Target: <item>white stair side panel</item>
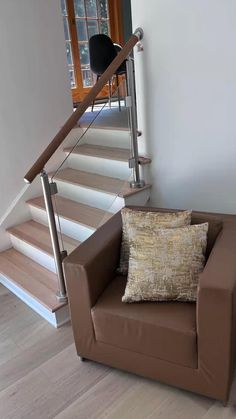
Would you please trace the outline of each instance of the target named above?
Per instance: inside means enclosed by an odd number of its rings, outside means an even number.
[[[13,247],[18,251],[23,254],[50,271],[54,273],[56,273],[54,258],[48,254],[42,251],[30,244],[10,234]]]
[[[62,326],[70,321],[70,313],[69,306],[68,304],[62,307],[54,313],[55,319],[54,323],[55,323],[54,327],[58,328]]]
[[[63,182],[59,180],[56,180],[57,185],[59,194],[64,197],[75,201],[80,203],[85,204],[101,209],[108,211],[112,205],[114,200],[115,200],[116,196],[111,194],[93,189],[88,188],[77,185],[71,184],[67,182]]]
[[[141,191],[140,192],[133,195],[129,196],[125,198],[125,205],[138,205],[145,206],[150,198],[150,196],[151,188],[148,188]]]
[[[130,149],[130,132],[128,131],[119,130],[97,129],[90,128],[85,134],[83,138],[84,143],[89,144],[99,145],[113,147]]]
[[[49,310],[43,305],[29,294],[6,277],[1,274],[0,277],[0,283],[8,289],[26,304],[42,317],[53,326],[57,328],[68,322],[70,320],[70,316],[69,309],[68,305],[62,307],[53,313]]]
[[[87,239],[95,230],[91,227],[91,228],[72,221],[64,218],[60,216],[59,218],[60,220],[60,225],[62,233],[72,238],[81,242]],[[46,212],[42,209],[34,207],[35,206],[30,206],[31,215],[33,220],[40,223],[45,225],[48,226],[48,220]],[[56,221],[58,233],[60,231],[58,219],[57,215],[56,217]]]
[[[141,179],[145,180],[145,183],[151,183],[150,172],[150,165],[148,164],[144,164],[146,165],[142,165],[138,166],[140,167],[140,175]]]
[[[100,157],[81,155],[72,153],[68,158],[68,167],[78,170],[87,171],[85,172],[96,173],[105,176],[115,177],[121,179],[126,180],[130,177],[132,172],[128,165],[128,160],[127,162],[108,159],[98,158]]]

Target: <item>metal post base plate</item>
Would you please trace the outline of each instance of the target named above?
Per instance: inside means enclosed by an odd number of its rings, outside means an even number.
[[[66,295],[61,294],[61,293],[59,290],[56,294],[56,299],[57,297],[58,301],[63,303],[64,301],[65,303],[68,302],[68,299]]]
[[[144,180],[140,180],[139,182],[133,181],[130,182],[130,186],[132,189],[141,188],[145,186],[145,184]]]

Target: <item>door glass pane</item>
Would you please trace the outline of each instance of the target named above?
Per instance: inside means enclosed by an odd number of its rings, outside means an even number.
[[[85,13],[84,0],[74,0],[75,17],[85,17]]]
[[[85,87],[89,87],[93,85],[93,78],[90,70],[82,70],[83,86]]]
[[[72,57],[71,46],[70,42],[66,42],[66,46],[67,60],[68,65],[70,65],[74,62],[72,62]]]
[[[68,25],[68,21],[67,17],[63,17],[64,29],[65,38],[66,40],[70,40],[69,30]]]
[[[89,52],[88,43],[84,43],[79,45],[80,51],[80,56],[81,66],[83,67],[87,67],[89,64]]]
[[[85,0],[86,6],[86,13],[87,17],[93,18],[97,18],[97,5],[96,0]]]
[[[98,21],[96,20],[87,20],[88,34],[89,38],[94,35],[99,33],[98,25]]]
[[[108,21],[100,21],[100,23],[101,33],[106,35],[109,36],[109,28]]]
[[[98,1],[99,7],[99,12],[100,12],[99,14],[101,18],[106,18],[104,19],[108,18],[108,1],[106,0],[100,0]]]
[[[75,88],[76,86],[75,77],[74,68],[69,68],[69,76],[70,80],[71,88]]]
[[[89,52],[88,41],[91,36],[100,33],[110,36],[110,22],[109,15],[108,0],[71,0],[69,4],[74,5],[74,12],[67,8],[67,0],[60,0],[63,19],[64,31],[66,43],[66,49],[68,68],[71,86],[72,90],[75,87],[79,89],[91,87],[97,81],[90,69]],[[78,60],[74,60],[73,53],[76,48],[77,44],[80,58],[80,61],[75,69],[74,63]],[[75,21],[77,36],[76,40],[75,31],[71,32],[70,29],[75,16]],[[80,78],[77,80],[77,76]]]
[[[67,11],[66,4],[65,0],[61,0],[61,9],[62,13],[64,16],[67,15]]]
[[[85,20],[77,19],[76,20],[77,36],[79,41],[87,41],[87,35],[86,22]]]

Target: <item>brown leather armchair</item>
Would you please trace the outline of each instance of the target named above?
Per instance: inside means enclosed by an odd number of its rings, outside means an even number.
[[[236,313],[236,216],[193,212],[192,224],[209,221],[207,257],[208,259],[204,270],[200,277],[197,303],[164,302],[160,303],[151,302],[127,304],[121,302],[127,278],[115,275],[119,259],[121,236],[121,217],[119,213],[114,216],[93,235],[75,250],[64,262],[64,266],[71,313],[72,324],[77,352],[82,357],[161,381],[165,383],[208,396],[225,402],[228,398],[235,363]]]

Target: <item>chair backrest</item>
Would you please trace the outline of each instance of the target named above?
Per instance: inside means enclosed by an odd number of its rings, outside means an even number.
[[[118,69],[116,73],[121,74],[126,73],[126,60],[124,60],[124,61]],[[122,49],[122,47],[118,44],[115,43],[113,44],[115,48],[117,55]]]
[[[93,36],[89,39],[89,47],[90,63],[91,69],[95,74],[100,75],[104,72],[116,56],[117,54],[116,50],[111,39],[106,35],[102,34],[98,34]]]

